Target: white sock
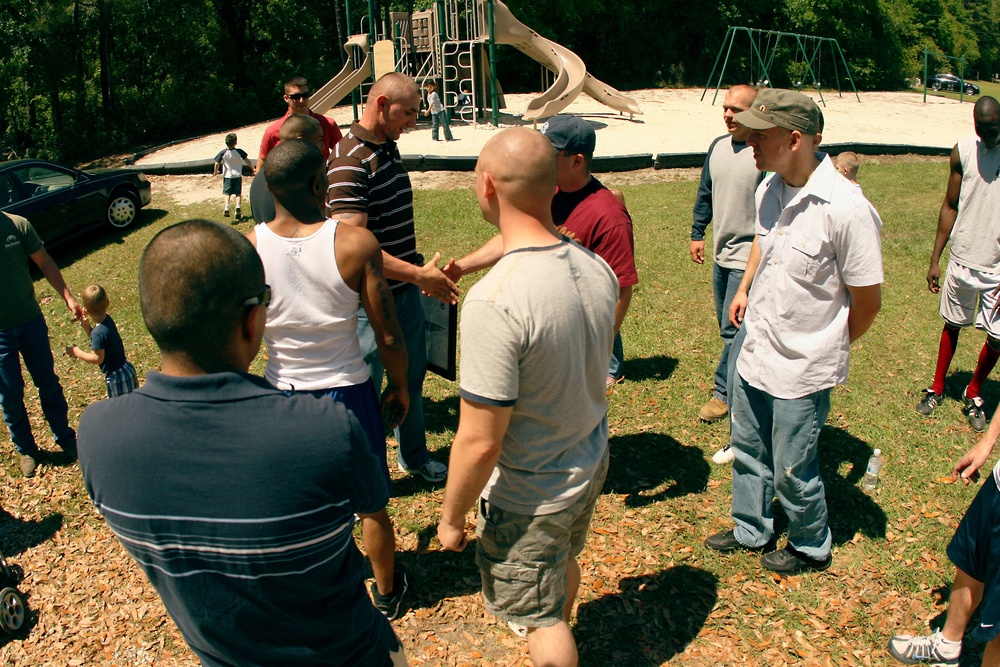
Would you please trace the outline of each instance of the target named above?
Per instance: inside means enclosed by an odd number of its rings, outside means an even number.
[[[936,638],[936,642],[941,653],[946,657],[956,657],[960,653],[962,642],[960,641],[953,641],[946,639],[941,631],[935,632]]]

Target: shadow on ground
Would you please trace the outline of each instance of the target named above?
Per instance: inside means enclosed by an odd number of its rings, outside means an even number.
[[[676,358],[659,355],[654,357],[626,359],[623,364],[623,374],[626,380],[637,381],[651,380],[658,381],[667,380],[677,367],[678,362]]]
[[[702,629],[717,600],[717,577],[706,571],[683,564],[649,575],[624,578],[619,582],[619,592],[579,605],[574,633],[579,646],[580,664],[598,667],[613,665],[660,665],[680,654]]]
[[[710,473],[710,467],[701,450],[696,447],[683,445],[667,435],[648,432],[609,438],[609,444],[611,457],[608,474],[604,486],[604,493],[628,494],[625,503],[631,507],[640,507],[666,499],[703,491],[706,487]]]

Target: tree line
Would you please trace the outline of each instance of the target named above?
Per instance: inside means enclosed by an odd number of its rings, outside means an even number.
[[[339,71],[346,57],[342,45],[348,35],[367,30],[368,2],[362,0],[6,0],[0,4],[0,160],[31,155],[72,162],[262,121],[283,114],[280,82],[301,73],[317,88]],[[1000,0],[781,0],[771,3],[691,2],[634,0],[506,0],[511,10],[524,24],[579,53],[594,75],[621,89],[705,84],[729,25],[837,38],[859,89],[898,89],[922,74],[922,51],[965,57],[967,77],[989,78],[1000,66],[997,32]],[[511,47],[498,48],[498,78],[506,92],[540,90],[541,68]],[[770,74],[772,86],[789,86],[802,74],[802,58],[788,41],[779,46]],[[756,75],[749,41],[736,39],[724,83],[752,82]],[[376,15],[429,6],[430,0],[374,0]],[[758,49],[772,46],[760,39]]]

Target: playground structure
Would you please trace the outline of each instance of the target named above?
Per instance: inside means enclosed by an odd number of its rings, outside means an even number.
[[[589,74],[582,59],[569,49],[540,35],[517,20],[501,0],[437,0],[432,9],[418,12],[391,12],[379,27],[370,7],[367,17],[368,33],[351,36],[343,46],[349,58],[341,71],[314,93],[311,99],[311,111],[324,113],[346,97],[388,71],[401,71],[411,74],[421,87],[425,81],[438,81],[443,102],[449,113],[474,123],[490,109],[492,125],[499,126],[499,110],[504,107],[502,90],[496,80],[495,49],[496,44],[513,46],[543,66],[553,79],[547,89],[530,102],[522,118],[535,121],[556,115],[572,103],[581,92],[629,118],[642,113],[635,100]]]
[[[773,81],[772,74],[777,72],[775,60],[779,53],[787,56],[787,51],[782,51],[782,39],[795,44],[791,57],[793,62],[786,63],[786,70],[790,77],[789,87],[800,91],[804,85],[815,87],[824,106],[826,105],[821,86],[821,69],[824,58],[824,46],[832,66],[838,94],[842,96],[839,62],[859,102],[859,96],[845,58],[837,40],[832,38],[735,26],[729,26],[701,98],[703,101],[718,68],[719,73],[712,102],[715,104],[738,35],[747,34],[750,46],[750,53],[743,68],[748,69],[749,76],[746,82],[757,87],[770,87]],[[719,69],[720,59],[723,65]]]

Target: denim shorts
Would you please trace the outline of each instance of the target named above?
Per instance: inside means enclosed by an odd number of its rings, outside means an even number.
[[[232,195],[241,196],[242,188],[242,177],[235,177],[231,178],[223,178],[223,195]]]
[[[591,518],[608,470],[608,455],[607,450],[588,489],[568,507],[555,513],[537,516],[524,515],[506,511],[481,498],[477,526],[477,542],[476,559],[482,577],[484,601],[487,611],[502,621],[514,621],[528,627],[548,627],[563,621],[564,607],[569,592],[566,571],[569,559],[574,559],[583,551],[588,535]]]

